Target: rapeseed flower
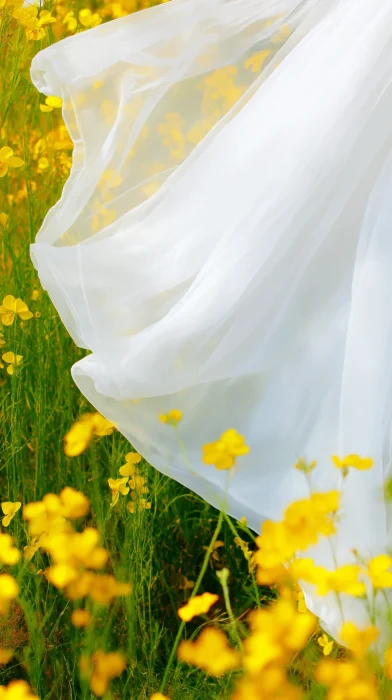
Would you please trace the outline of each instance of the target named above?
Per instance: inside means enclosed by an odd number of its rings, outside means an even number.
[[[10,351],[2,355],[2,360],[9,365],[7,367],[7,372],[10,376],[14,374],[15,367],[17,367],[21,364],[23,360],[23,356],[14,353]]]
[[[333,640],[330,640],[326,634],[324,632],[317,640],[318,644],[321,648],[324,656],[328,656],[331,654],[334,644]]]
[[[1,506],[4,516],[1,522],[4,527],[8,527],[11,521],[17,512],[21,507],[21,502],[2,502]]]
[[[123,478],[116,479],[108,478],[108,484],[111,491],[112,496],[112,500],[109,506],[113,507],[117,504],[120,495],[127,495],[130,489],[127,485],[128,481],[129,481],[129,477],[121,477]]]
[[[178,615],[183,621],[188,622],[193,619],[193,617],[206,614],[218,599],[218,595],[207,593],[191,598],[185,606],[181,607],[178,611]]]
[[[332,455],[332,460],[336,467],[342,470],[342,471],[345,476],[348,472],[348,469],[351,467],[360,471],[364,471],[372,468],[374,463],[372,458],[367,457],[363,458],[355,454],[350,454],[342,458],[336,455]]]
[[[14,546],[14,542],[12,537],[8,534],[4,533],[0,533],[0,563],[11,566],[17,563],[20,559],[21,555],[18,549]]]
[[[176,427],[181,420],[182,418],[182,411],[181,411],[177,409],[172,409],[166,414],[160,414],[159,418],[162,423],[168,424],[174,426],[172,427]]]
[[[218,677],[230,671],[239,667],[241,663],[241,655],[234,649],[230,646],[226,636],[223,631],[216,627],[208,627],[203,629],[196,641],[182,641],[179,646],[178,651],[178,658],[184,662],[198,667],[210,675]]]
[[[24,166],[24,161],[19,157],[14,155],[14,150],[7,146],[3,146],[0,150],[0,178],[5,176],[8,172],[10,168],[18,168]]]
[[[33,317],[33,313],[29,310],[27,305],[22,300],[11,295],[6,295],[3,300],[3,303],[0,307],[0,316],[2,324],[6,326],[11,326],[18,315],[21,320],[27,320]]]
[[[203,462],[209,465],[213,465],[219,470],[224,470],[229,469],[234,466],[237,457],[248,454],[250,449],[245,443],[245,439],[234,429],[229,429],[223,433],[217,441],[204,445],[203,450]]]
[[[8,611],[9,603],[16,598],[19,592],[19,588],[16,581],[10,574],[6,573],[2,573],[0,576],[0,614],[5,615]]]

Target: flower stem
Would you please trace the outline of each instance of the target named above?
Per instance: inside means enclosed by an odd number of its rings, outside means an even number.
[[[191,599],[196,596],[201,584],[208,565],[209,560],[214,548],[214,546],[218,537],[222,526],[224,516],[224,512],[222,509],[219,514],[218,522],[209,545],[198,577],[194,587],[190,596]],[[163,693],[165,689],[168,677],[177,651],[178,645],[181,639],[182,633],[186,623],[182,621],[179,628],[170,654],[159,690],[159,692]]]

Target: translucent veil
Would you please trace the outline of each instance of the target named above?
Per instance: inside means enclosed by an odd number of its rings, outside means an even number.
[[[306,481],[292,466],[299,456],[318,461],[313,487],[320,490],[337,487],[339,477],[330,460],[331,454],[355,452],[374,457],[374,470],[349,476],[344,486],[343,515],[336,544],[337,563],[347,563],[354,545],[366,556],[384,551],[389,541],[382,485],[391,463],[392,373],[392,236],[391,7],[382,0],[175,0],[109,23],[64,40],[37,54],[32,63],[32,80],[40,92],[62,96],[64,118],[75,145],[71,174],[60,200],[47,215],[31,252],[41,279],[76,344],[93,352],[72,368],[73,377],[83,393],[153,465],[219,507],[227,490],[228,511],[258,531],[263,518],[279,518],[288,502],[306,495]],[[201,463],[201,447],[232,426],[245,436],[251,449],[230,477]],[[341,622],[333,599],[313,599],[308,602],[333,634]],[[191,467],[184,460],[175,432],[158,421],[158,415],[172,408],[182,409],[181,435]],[[320,545],[315,559],[333,567],[330,550]]]

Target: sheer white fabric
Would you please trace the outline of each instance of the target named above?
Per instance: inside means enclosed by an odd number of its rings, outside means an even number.
[[[338,564],[348,562],[354,545],[366,556],[386,550],[389,540],[382,486],[391,464],[392,374],[392,5],[382,0],[176,0],[97,27],[45,49],[32,60],[32,80],[41,93],[62,95],[64,117],[75,145],[72,171],[61,198],[47,216],[30,252],[41,279],[76,344],[93,352],[72,368],[74,380],[93,405],[110,419],[152,465],[220,506],[228,475],[202,463],[201,447],[232,426],[245,436],[251,451],[240,460],[228,483],[228,511],[237,518],[244,516],[257,531],[263,518],[279,518],[288,502],[308,494],[305,479],[292,466],[299,456],[318,461],[313,483],[318,490],[337,487],[339,475],[330,460],[331,454],[357,453],[374,457],[375,467],[367,473],[351,473],[344,487],[343,516],[336,543]],[[336,634],[341,619],[333,599],[308,599],[330,632]],[[181,435],[193,469],[186,464],[174,431],[158,421],[158,415],[172,408],[182,409]],[[333,567],[328,547],[316,547],[315,556],[325,565]],[[359,620],[362,603],[347,612]]]

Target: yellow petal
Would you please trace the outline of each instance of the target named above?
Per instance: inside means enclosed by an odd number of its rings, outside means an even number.
[[[16,300],[14,296],[12,295],[6,295],[3,300],[3,305],[5,309],[11,311],[15,312],[16,310]]]
[[[9,147],[5,146],[0,149],[0,160],[5,160],[9,159],[9,157],[13,155],[13,150]]]
[[[60,108],[62,105],[62,100],[60,97],[54,96],[48,96],[45,101],[46,105],[51,107],[54,108]]]
[[[51,112],[53,111],[53,107],[44,104],[40,104],[40,108],[41,112],[46,113]]]
[[[1,318],[2,324],[6,326],[10,326],[12,325],[15,318],[15,314],[12,312],[8,312],[4,314],[3,314]]]
[[[25,163],[22,158],[15,156],[13,156],[8,159],[8,164],[9,166],[14,168],[18,168],[24,165]]]
[[[4,353],[2,357],[3,361],[7,363],[14,363],[15,359],[15,355],[13,352],[9,351],[5,353]]]

